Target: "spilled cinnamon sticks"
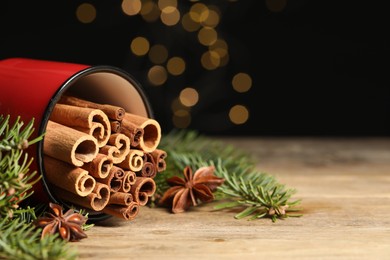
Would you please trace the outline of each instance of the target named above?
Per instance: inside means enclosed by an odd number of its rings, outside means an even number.
[[[134,219],[137,215],[141,206],[146,205],[149,199],[156,192],[156,185],[153,179],[159,173],[163,172],[166,168],[165,159],[167,155],[165,151],[158,148],[161,137],[161,128],[156,120],[129,113],[120,107],[107,104],[100,104],[69,95],[63,95],[54,108],[48,122],[43,143],[45,173],[46,181],[56,197],[64,201],[95,211],[130,220]]]

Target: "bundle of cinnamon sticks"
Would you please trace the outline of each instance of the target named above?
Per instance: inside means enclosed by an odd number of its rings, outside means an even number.
[[[141,206],[146,205],[149,199],[156,191],[155,176],[166,169],[165,159],[167,155],[165,151],[158,148],[161,137],[161,128],[156,120],[127,112],[121,107],[93,102],[70,95],[63,95],[54,107],[48,122],[43,142],[44,156],[45,178],[56,197],[62,200],[97,212],[101,212],[128,220],[134,219],[137,215]]]

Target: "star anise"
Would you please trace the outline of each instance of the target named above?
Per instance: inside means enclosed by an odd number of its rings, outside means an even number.
[[[183,171],[184,179],[176,176],[167,179],[168,184],[172,187],[165,192],[159,202],[161,204],[172,204],[172,213],[180,213],[186,211],[189,207],[197,205],[199,201],[204,202],[209,202],[214,200],[213,191],[224,182],[224,179],[214,175],[215,166],[205,166],[200,168],[193,174],[190,166],[186,166]]]
[[[62,208],[60,205],[53,203],[49,203],[50,208],[52,212],[46,212],[44,216],[37,218],[33,223],[38,227],[43,228],[41,238],[47,235],[52,234],[59,233],[60,237],[65,240],[70,241],[78,241],[82,239],[87,237],[83,230],[82,225],[86,223],[86,217],[81,214],[76,212],[72,209],[70,209],[64,213]]]

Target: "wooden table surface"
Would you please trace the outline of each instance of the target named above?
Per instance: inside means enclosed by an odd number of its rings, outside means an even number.
[[[303,216],[299,218],[288,218],[274,223],[269,219],[250,221],[245,219],[235,220],[232,212],[212,210],[213,204],[205,204],[185,213],[173,214],[162,208],[141,207],[140,211],[135,220],[128,222],[113,217],[97,224],[87,232],[88,237],[71,245],[77,248],[79,259],[390,259],[390,138],[263,138],[223,138],[222,141],[250,151],[258,158],[258,169],[273,175],[287,187],[298,189],[293,198],[302,199]]]

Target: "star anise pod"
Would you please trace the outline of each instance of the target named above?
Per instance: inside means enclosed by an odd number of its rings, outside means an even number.
[[[161,204],[172,204],[172,213],[180,213],[186,211],[189,207],[198,205],[198,201],[205,202],[211,202],[214,198],[213,191],[224,182],[224,179],[214,175],[215,166],[205,166],[200,168],[193,174],[190,166],[186,166],[183,171],[184,179],[176,176],[167,179],[168,184],[172,187],[165,192],[159,202]]]
[[[70,209],[64,213],[62,208],[60,205],[53,203],[49,203],[50,208],[52,212],[46,212],[44,216],[37,218],[34,222],[35,226],[43,228],[41,238],[47,235],[52,234],[59,233],[60,237],[65,240],[70,241],[78,241],[82,239],[87,237],[83,230],[82,225],[86,223],[86,217],[79,213],[75,212],[71,209]]]

